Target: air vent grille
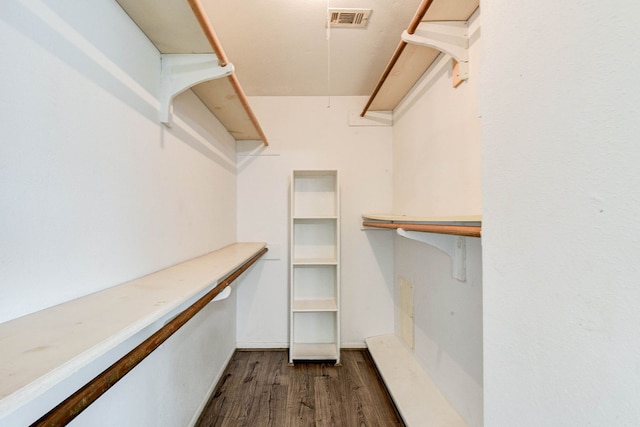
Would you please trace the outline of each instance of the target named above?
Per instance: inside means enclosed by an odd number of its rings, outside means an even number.
[[[370,9],[354,9],[332,8],[328,9],[329,17],[329,22],[331,27],[354,28],[361,28],[366,27],[372,10]]]

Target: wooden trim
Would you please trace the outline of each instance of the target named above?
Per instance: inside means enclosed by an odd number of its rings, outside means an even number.
[[[363,226],[381,228],[396,229],[401,228],[408,231],[415,231],[464,236],[471,237],[481,237],[481,226],[442,225],[440,224],[420,224],[410,223],[363,221]]]
[[[416,223],[431,224],[429,223],[444,224],[467,225],[481,225],[482,218],[482,214],[468,215],[419,215],[387,214],[363,213],[362,216],[363,221],[378,221],[404,223]]]
[[[373,92],[362,111],[359,117],[364,117],[370,106],[398,60],[407,43],[401,40],[392,57],[377,84]],[[435,0],[423,0],[406,31],[410,34],[414,34],[417,27],[424,17],[427,11],[433,2]]]
[[[216,35],[203,7],[201,2],[198,0],[187,0],[192,10],[210,44],[219,60],[219,65],[222,67],[226,66],[229,62],[219,40]]]
[[[415,14],[407,30],[407,34],[414,34],[418,26],[424,17],[427,11],[433,2],[433,0],[423,0]]]
[[[360,117],[364,117],[370,106],[380,90],[397,61],[402,53],[407,44],[406,42],[400,41],[392,57],[387,65],[374,90],[372,94],[369,98],[367,102],[360,115]]]
[[[266,247],[235,270],[206,294],[131,351],[61,403],[31,425],[31,427],[49,426],[49,427],[66,425],[122,378],[185,324],[263,255],[268,251]]]
[[[451,58],[452,66],[452,86],[453,88],[457,88],[464,80],[460,78],[460,65],[458,61],[454,58]]]
[[[249,117],[249,118],[255,127],[265,147],[269,145],[269,144],[265,135],[259,123],[257,118],[253,112],[248,102],[248,100],[235,74],[232,74],[226,78],[228,78],[233,88]]]
[[[219,60],[219,64],[222,68],[229,63],[228,59],[205,11],[200,0],[187,0],[192,10],[211,46]],[[234,90],[253,125],[254,125],[265,147],[269,145],[266,137],[257,119],[250,106],[247,98],[235,74],[231,74],[228,78]]]

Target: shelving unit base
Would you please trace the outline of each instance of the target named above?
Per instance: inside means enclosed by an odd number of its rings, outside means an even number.
[[[294,344],[290,351],[290,362],[292,365],[296,361],[336,361],[337,365],[339,362],[339,351],[338,346],[334,343],[301,343],[297,344]]]

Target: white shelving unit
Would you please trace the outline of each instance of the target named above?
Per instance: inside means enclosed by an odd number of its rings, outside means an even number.
[[[289,364],[299,360],[335,360],[336,364],[340,363],[340,205],[338,174],[336,170],[294,170],[291,179],[290,224],[290,338]]]

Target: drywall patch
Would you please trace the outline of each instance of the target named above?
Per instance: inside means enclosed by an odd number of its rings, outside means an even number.
[[[399,321],[400,336],[405,343],[409,348],[413,349],[414,345],[414,324],[413,283],[399,275],[398,284]]]

